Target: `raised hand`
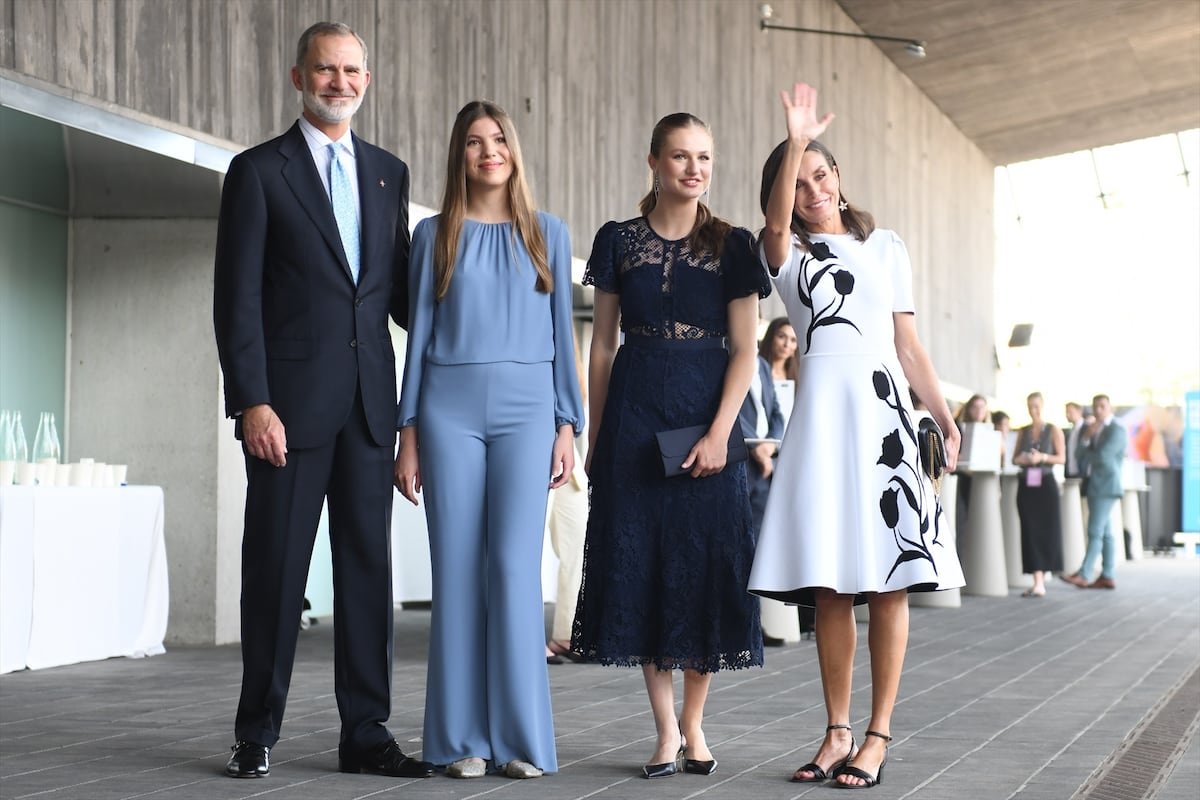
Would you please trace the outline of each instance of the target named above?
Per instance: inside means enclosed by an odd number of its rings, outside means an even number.
[[[818,119],[816,108],[818,92],[815,88],[803,83],[795,83],[790,97],[787,90],[780,91],[786,118],[788,137],[792,139],[814,140],[823,134],[829,124],[836,116],[830,112]]]

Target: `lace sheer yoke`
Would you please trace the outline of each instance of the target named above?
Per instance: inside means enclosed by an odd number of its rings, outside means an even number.
[[[621,329],[628,334],[668,339],[701,339],[727,336],[727,305],[730,300],[753,294],[764,296],[770,291],[765,274],[754,256],[751,235],[743,229],[734,229],[726,239],[721,257],[695,252],[687,239],[668,240],[656,233],[643,216],[623,222],[606,224],[597,235],[584,283],[621,295]]]

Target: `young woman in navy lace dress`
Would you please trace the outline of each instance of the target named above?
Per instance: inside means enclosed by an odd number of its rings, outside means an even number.
[[[595,286],[594,331],[590,354],[590,461],[591,501],[584,560],[584,577],[574,626],[573,649],[598,663],[642,667],[657,731],[657,749],[642,771],[647,778],[673,775],[681,768],[707,776],[717,768],[702,729],[703,709],[713,672],[763,663],[757,601],[745,592],[754,550],[745,463],[727,464],[727,442],[756,366],[755,337],[759,297],[769,294],[769,282],[753,251],[751,234],[714,217],[700,200],[710,181],[713,143],[707,126],[688,113],[662,118],[652,133],[649,160],[655,187],[641,202],[642,217],[607,224],[597,233],[584,282]],[[709,426],[683,462],[690,474],[665,478],[654,434],[695,425]],[[676,719],[672,670],[685,670],[682,714]]]

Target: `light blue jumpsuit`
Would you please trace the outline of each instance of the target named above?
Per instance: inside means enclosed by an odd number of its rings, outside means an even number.
[[[538,212],[555,286],[551,295],[536,291],[537,272],[512,224],[465,221],[449,290],[440,302],[435,301],[433,252],[438,216],[421,221],[414,231],[410,278],[410,328],[398,420],[400,427],[417,425],[422,492],[428,521],[432,569],[432,617],[422,758],[439,765],[478,756],[497,766],[518,758],[555,773],[557,764],[544,646],[541,556],[553,442],[560,423],[582,430],[584,415],[574,360],[570,245],[567,227],[555,217]]]

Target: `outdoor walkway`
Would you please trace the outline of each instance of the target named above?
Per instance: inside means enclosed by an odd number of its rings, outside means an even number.
[[[813,642],[768,650],[766,668],[718,674],[708,705],[706,732],[720,769],[710,778],[684,774],[651,782],[640,778],[640,767],[653,750],[653,730],[639,670],[568,664],[550,667],[561,772],[537,781],[514,781],[499,776],[460,782],[440,776],[415,782],[336,773],[338,722],[332,687],[331,626],[326,622],[303,632],[282,741],[274,748],[270,778],[238,781],[223,777],[241,674],[238,647],[176,648],[149,660],[116,660],[0,676],[0,797],[103,800],[110,798],[338,800],[352,798],[488,798],[493,800],[671,798],[758,800],[841,797],[832,787],[788,783],[791,772],[813,756],[825,723]],[[913,609],[911,640],[884,783],[864,797],[933,800],[1140,798],[1195,800],[1200,796],[1200,753],[1195,738],[1200,701],[1200,560],[1149,558],[1120,566],[1117,591],[1080,590],[1058,581],[1044,599],[964,597],[961,609]],[[397,610],[393,731],[407,753],[420,751],[429,612]],[[865,665],[865,626],[861,625],[853,711],[860,738],[869,708],[870,677]]]

